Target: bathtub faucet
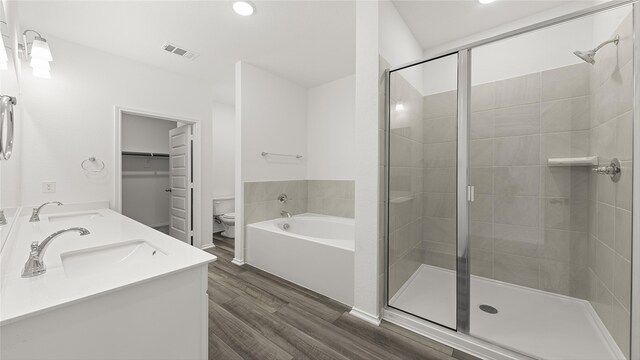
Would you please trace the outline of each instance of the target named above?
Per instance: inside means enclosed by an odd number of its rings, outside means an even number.
[[[291,213],[284,210],[281,211],[281,216],[283,217],[287,216],[285,217],[290,218],[293,216],[290,214]]]

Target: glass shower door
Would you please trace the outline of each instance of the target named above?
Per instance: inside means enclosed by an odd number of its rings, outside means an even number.
[[[458,54],[454,54],[390,73],[389,124],[389,185],[387,301],[389,306],[452,329],[456,329],[456,297],[457,192],[456,187],[457,143]]]
[[[555,359],[619,359],[629,355],[631,210],[633,66],[632,6],[626,6],[477,47],[472,50],[472,73],[470,130],[470,182],[476,195],[470,206],[470,261],[471,267],[470,334],[534,358]],[[597,165],[608,166],[616,158],[622,168],[619,180],[593,171]],[[617,36],[620,42],[610,42],[597,51],[594,64],[578,55]]]

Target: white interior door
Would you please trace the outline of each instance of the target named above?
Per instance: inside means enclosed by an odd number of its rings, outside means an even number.
[[[193,187],[192,164],[191,125],[184,125],[171,130],[169,134],[170,140],[170,180],[171,190],[170,213],[170,235],[176,238],[192,245],[192,205]]]

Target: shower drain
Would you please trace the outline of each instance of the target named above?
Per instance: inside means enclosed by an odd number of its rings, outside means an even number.
[[[497,314],[498,312],[498,310],[494,307],[489,305],[483,304],[479,306],[480,310],[490,314]]]

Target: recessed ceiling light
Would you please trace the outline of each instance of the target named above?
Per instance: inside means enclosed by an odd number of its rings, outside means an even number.
[[[481,4],[488,4],[493,2],[496,0],[479,0],[477,1]]]
[[[239,15],[244,16],[249,16],[253,14],[255,10],[255,6],[250,1],[246,1],[242,0],[244,1],[237,1],[233,3],[233,8],[235,12]]]

